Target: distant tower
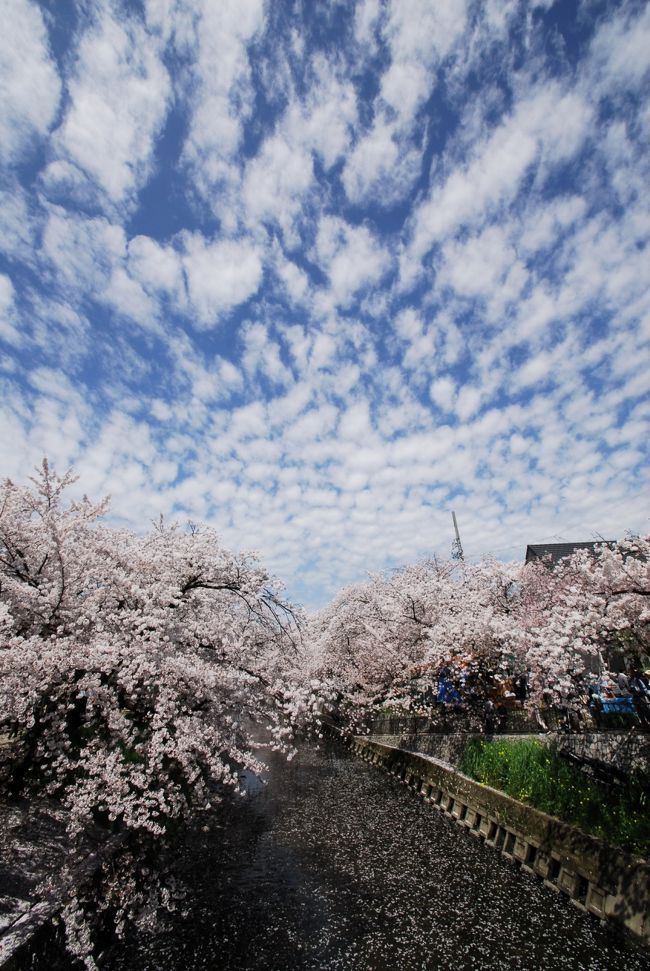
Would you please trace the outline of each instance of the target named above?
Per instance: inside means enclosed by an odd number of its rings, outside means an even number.
[[[455,533],[455,539],[452,543],[452,550],[451,554],[453,559],[464,561],[464,555],[457,523],[455,512],[452,510],[452,516]]]

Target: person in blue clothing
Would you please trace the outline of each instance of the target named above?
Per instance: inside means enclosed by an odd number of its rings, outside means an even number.
[[[438,683],[438,688],[437,701],[443,703],[457,703],[461,701],[461,696],[453,681],[449,678],[449,669],[443,668],[440,672]]]
[[[636,670],[629,682],[629,688],[636,712],[643,727],[647,729],[650,728],[650,688],[647,681],[640,670]]]

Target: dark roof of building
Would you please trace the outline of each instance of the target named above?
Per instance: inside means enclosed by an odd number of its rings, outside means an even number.
[[[587,542],[570,542],[550,544],[527,544],[525,562],[528,563],[537,560],[541,560],[554,565],[564,558],[570,556],[576,551],[584,549],[594,551],[596,547],[603,545],[612,546],[615,541],[591,541]]]

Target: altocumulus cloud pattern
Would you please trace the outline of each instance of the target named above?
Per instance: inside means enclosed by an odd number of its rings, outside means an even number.
[[[526,541],[620,537],[626,529],[647,532],[650,302],[648,283],[650,151],[650,7],[596,0],[361,0],[357,2],[230,0],[5,1],[0,42],[0,296],[2,473],[22,480],[46,453],[60,470],[74,464],[89,495],[112,494],[113,520],[144,528],[156,516],[209,521],[233,547],[258,548],[295,597],[317,606],[343,581],[423,555],[450,552],[452,508],[456,509],[469,555],[521,556]]]

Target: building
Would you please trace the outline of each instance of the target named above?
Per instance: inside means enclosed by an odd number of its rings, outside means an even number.
[[[611,546],[615,545],[615,541],[603,541],[575,542],[569,542],[550,544],[529,544],[526,548],[525,563],[540,561],[552,568],[563,559],[580,550],[588,550],[595,554],[597,547],[604,545]]]

